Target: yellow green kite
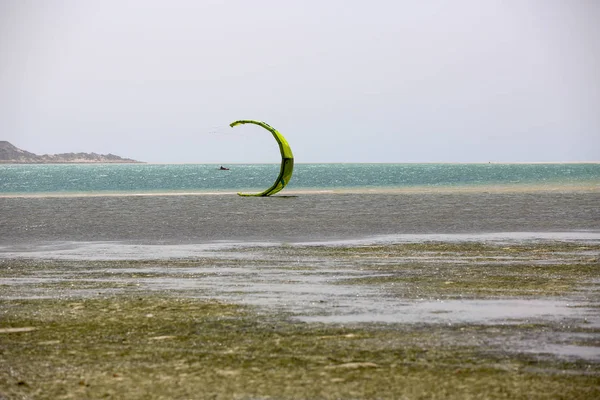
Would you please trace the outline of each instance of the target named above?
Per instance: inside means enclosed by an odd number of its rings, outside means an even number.
[[[279,145],[282,159],[281,163],[280,172],[276,180],[272,186],[264,191],[259,193],[253,194],[237,193],[241,196],[269,196],[282,190],[289,182],[292,176],[294,160],[291,148],[285,138],[275,129],[269,125],[263,122],[251,120],[239,120],[230,124],[231,128],[241,124],[249,124],[247,123],[258,125],[270,131]]]

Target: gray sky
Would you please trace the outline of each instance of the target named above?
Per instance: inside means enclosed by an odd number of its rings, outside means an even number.
[[[238,119],[261,119],[280,130],[288,139],[297,162],[447,162],[600,161],[600,0],[450,0],[398,1],[312,0],[292,1],[270,0],[131,0],[0,0],[0,139],[37,154],[81,151],[116,154],[150,162],[278,162],[277,144],[266,130],[248,125],[229,128],[227,124]]]

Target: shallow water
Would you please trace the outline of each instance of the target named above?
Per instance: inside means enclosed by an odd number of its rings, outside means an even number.
[[[242,259],[252,257],[243,252],[243,248],[265,248],[279,245],[294,246],[326,246],[335,247],[346,246],[379,245],[402,243],[446,242],[451,243],[483,242],[496,245],[533,242],[570,241],[584,243],[600,243],[600,232],[592,231],[580,231],[578,232],[514,232],[447,234],[405,234],[373,236],[359,239],[320,240],[292,242],[216,241],[206,243],[184,244],[142,244],[114,241],[81,242],[73,241],[54,241],[10,244],[0,245],[0,258],[28,258],[64,260],[161,260],[206,257],[217,258],[232,257],[232,252],[222,253],[226,250],[240,249],[236,256]],[[452,258],[446,255],[442,257],[432,257],[437,263],[452,263],[465,261],[463,259]],[[506,259],[507,264],[518,261],[518,255]],[[405,257],[404,261],[414,261],[409,257]],[[423,256],[416,258],[422,260]]]
[[[466,193],[434,193],[426,192],[404,193],[387,193],[303,194],[295,197],[244,198],[235,195],[165,196],[35,197],[0,198],[0,245],[21,246],[57,242],[85,242],[114,241],[141,244],[200,244],[220,241],[233,242],[301,242],[367,239],[377,236],[391,236],[413,234],[458,234],[520,232],[600,232],[600,192],[513,192],[489,193],[479,191]]]

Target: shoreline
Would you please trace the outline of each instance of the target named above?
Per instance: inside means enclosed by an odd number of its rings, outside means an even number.
[[[600,193],[600,183],[594,182],[587,182],[583,183],[561,184],[539,184],[487,185],[437,186],[384,187],[324,188],[286,189],[271,197],[281,197],[302,195],[337,194],[427,194],[494,193],[530,193],[553,192],[569,192]],[[170,191],[148,192],[74,192],[62,193],[58,192],[36,193],[0,193],[0,198],[37,198],[104,197],[125,197],[138,196],[142,197],[163,196],[228,196],[235,195],[239,192],[245,192],[260,191],[260,189],[246,189],[236,190],[232,189],[220,191]]]

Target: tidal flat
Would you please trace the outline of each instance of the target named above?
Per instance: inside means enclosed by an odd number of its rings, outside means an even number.
[[[411,399],[600,398],[600,245],[595,241],[541,241],[467,242],[434,242],[374,244],[234,246],[194,253],[193,257],[130,259],[73,258],[71,254],[50,252],[33,257],[26,252],[0,260],[0,399],[170,399],[175,398],[272,399]]]

